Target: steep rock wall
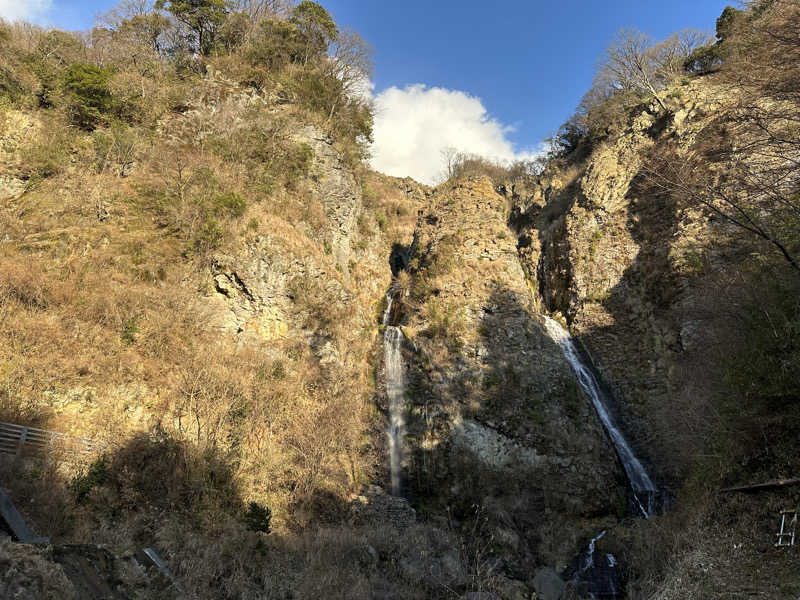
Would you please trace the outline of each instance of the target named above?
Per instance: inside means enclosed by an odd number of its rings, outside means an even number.
[[[411,493],[447,505],[464,519],[477,504],[486,509],[502,554],[511,563],[521,565],[528,561],[565,561],[575,550],[579,538],[617,509],[619,474],[615,456],[588,402],[581,395],[558,346],[546,334],[532,299],[528,283],[517,256],[516,243],[506,225],[507,202],[486,178],[463,180],[439,189],[420,218],[407,278],[401,277],[401,320],[408,338],[410,463],[409,474]]]
[[[673,197],[654,186],[648,177],[651,157],[668,145],[686,150],[713,115],[720,96],[708,82],[700,80],[691,83],[669,98],[670,114],[660,113],[655,105],[641,108],[622,131],[599,143],[585,158],[556,160],[528,191],[514,199],[520,237],[520,257],[546,309],[564,315],[614,391],[623,422],[638,454],[648,458],[662,482],[675,482],[686,462],[681,458],[681,439],[671,434],[677,423],[667,413],[698,390],[691,388],[697,379],[691,376],[692,352],[697,352],[703,337],[689,315],[708,292],[698,274],[697,262],[719,263],[720,257],[707,254],[708,241],[725,233],[698,209],[680,208]]]

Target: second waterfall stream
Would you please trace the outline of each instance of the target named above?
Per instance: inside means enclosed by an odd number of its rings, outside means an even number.
[[[582,389],[589,397],[614,447],[627,476],[634,498],[645,519],[653,513],[653,503],[658,491],[641,462],[635,455],[614,420],[607,405],[608,397],[598,383],[591,366],[584,361],[568,331],[552,318],[545,317],[546,330],[552,339],[559,345],[572,368]]]
[[[401,350],[403,338],[403,334],[400,328],[390,325],[393,298],[391,290],[387,296],[387,305],[383,316],[384,334],[384,361],[385,381],[388,399],[389,419],[387,434],[389,450],[391,481],[391,494],[397,496],[402,494],[402,473],[404,458],[404,438],[406,429],[405,418],[405,393],[406,389],[405,374]]]

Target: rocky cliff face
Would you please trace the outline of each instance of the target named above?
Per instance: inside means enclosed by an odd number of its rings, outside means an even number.
[[[563,314],[615,392],[625,427],[632,436],[638,453],[649,458],[661,481],[674,482],[685,464],[680,442],[669,431],[675,424],[659,419],[665,408],[671,408],[692,394],[702,393],[686,374],[703,342],[703,333],[691,314],[706,301],[709,290],[699,273],[725,264],[725,242],[711,250],[711,240],[723,241],[727,230],[697,209],[678,208],[675,199],[651,182],[652,157],[667,148],[686,153],[699,133],[709,122],[724,95],[707,81],[694,81],[669,96],[670,113],[659,112],[657,106],[642,107],[621,132],[607,138],[583,158],[554,162],[534,184],[516,193],[515,214],[519,226],[521,259],[546,310]]]
[[[517,569],[532,561],[564,562],[573,555],[579,538],[617,510],[619,474],[615,457],[589,404],[582,396],[558,346],[546,335],[517,254],[516,241],[506,225],[508,204],[487,178],[461,180],[439,189],[420,217],[408,271],[399,278],[401,305],[398,318],[407,337],[407,360],[409,371],[410,446],[409,483],[414,498],[449,505],[460,519],[468,519],[477,505],[486,510],[498,552]]]
[[[19,111],[9,110],[4,112],[0,126],[0,166],[3,170],[0,174],[0,200],[7,200],[19,197],[25,189],[26,182],[23,176],[24,166],[18,152],[20,145],[27,137],[35,134],[37,129],[36,119]]]

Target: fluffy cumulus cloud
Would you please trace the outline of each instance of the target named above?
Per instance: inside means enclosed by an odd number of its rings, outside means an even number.
[[[8,21],[24,21],[37,22],[46,17],[52,6],[52,0],[0,0],[0,17]]]
[[[480,99],[460,91],[415,84],[402,89],[392,87],[382,92],[374,98],[376,110],[371,164],[376,170],[398,177],[410,176],[422,182],[431,184],[440,182],[443,169],[443,150],[453,148],[461,152],[480,155],[490,159],[503,161],[532,157],[534,153],[517,153],[507,136],[511,129],[489,116]]]

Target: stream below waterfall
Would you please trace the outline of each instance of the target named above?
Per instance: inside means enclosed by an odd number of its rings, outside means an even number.
[[[391,491],[392,495],[397,496],[402,495],[402,474],[404,459],[404,439],[406,431],[405,414],[405,393],[406,389],[405,372],[402,355],[403,334],[400,328],[390,325],[393,299],[391,290],[386,297],[387,305],[383,316],[384,334],[384,370],[389,412],[387,435],[389,451]]]
[[[649,518],[655,509],[654,504],[659,492],[641,462],[636,456],[616,423],[610,411],[609,402],[610,398],[600,385],[594,369],[582,356],[569,332],[556,321],[545,316],[545,328],[552,339],[558,344],[576,376],[579,384],[591,401],[623,467],[627,477],[635,509],[645,518]],[[620,578],[615,557],[608,553],[598,561],[595,556],[595,547],[598,540],[607,533],[603,531],[592,539],[587,549],[576,559],[574,567],[566,574],[568,579],[583,582],[585,597],[601,599],[613,599],[622,597]]]

